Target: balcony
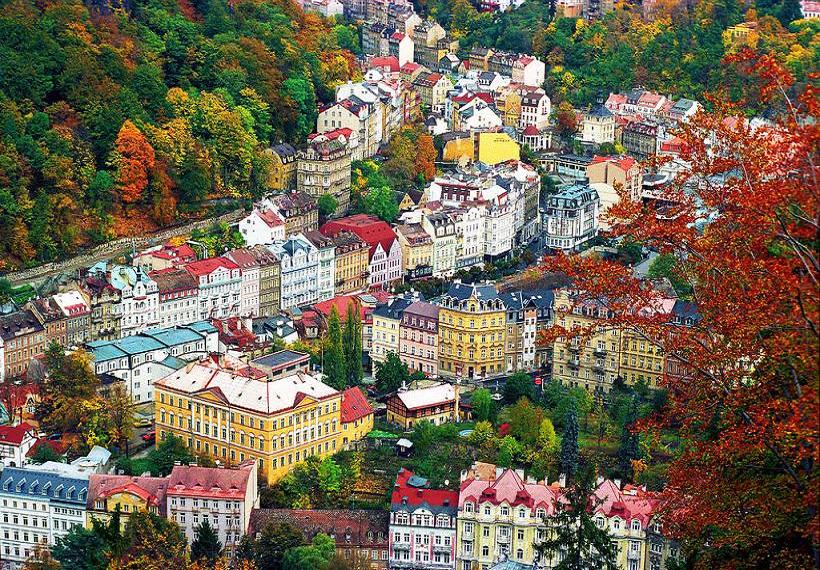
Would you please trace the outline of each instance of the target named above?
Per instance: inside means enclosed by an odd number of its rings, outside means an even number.
[[[604,373],[606,370],[605,364],[600,362],[596,362],[592,367],[595,372],[600,373]]]
[[[580,367],[580,363],[579,359],[575,358],[572,358],[568,360],[568,364],[570,368],[578,369]]]
[[[451,545],[437,544],[433,544],[433,551],[436,552],[440,552],[444,553],[449,552],[453,549]]]
[[[577,354],[580,352],[581,348],[579,345],[569,345],[567,348],[570,353]]]
[[[499,534],[496,539],[499,544],[509,544],[511,541],[511,535],[505,535]]]
[[[641,558],[641,554],[640,550],[634,552],[631,548],[627,550],[627,559],[630,560],[640,560]]]
[[[595,348],[593,352],[596,357],[604,357],[608,354],[605,348],[602,348],[598,347],[600,348]]]
[[[393,544],[393,550],[396,551],[409,551],[411,547],[411,543],[397,542]]]

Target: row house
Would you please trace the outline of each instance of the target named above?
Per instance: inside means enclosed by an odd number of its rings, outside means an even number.
[[[389,299],[387,303],[378,305],[372,313],[372,346],[370,354],[371,360],[375,363],[383,363],[391,352],[398,356],[400,352],[400,328],[403,312],[414,302],[419,300],[419,294],[415,293]]]
[[[520,112],[518,128],[524,129],[530,126],[534,126],[539,129],[546,128],[549,124],[549,120],[551,113],[551,100],[541,88],[526,91],[521,95],[520,104]]]
[[[400,30],[396,30],[388,37],[388,55],[396,58],[400,67],[406,63],[414,61],[414,51],[415,45],[410,35]]]
[[[598,229],[600,199],[598,193],[587,184],[583,183],[575,183],[561,186],[556,193],[548,198],[543,224],[546,240],[546,245],[551,248],[567,252],[576,251],[585,243],[597,235]]]
[[[506,309],[493,284],[483,283],[468,285],[456,280],[439,300],[439,376],[463,378],[483,378],[502,373],[506,368],[504,352],[506,329]]]
[[[419,223],[413,224],[401,224],[396,227],[395,231],[402,250],[402,256],[405,278],[409,280],[432,276],[433,272],[432,260],[433,254],[433,240],[430,234],[425,231]]]
[[[374,411],[360,387],[354,386],[343,390],[340,417],[342,429],[342,445],[344,449],[349,449],[361,441],[374,429]]]
[[[312,304],[318,301],[318,251],[314,245],[301,234],[295,234],[284,241],[272,244],[269,248],[280,261],[281,275],[280,309],[284,310]]]
[[[2,472],[2,486],[0,492],[3,508],[2,520],[0,524],[0,556],[7,568],[20,569],[39,547],[50,548],[75,527],[83,527],[85,523],[89,473],[73,465],[53,462],[47,462],[40,466],[16,467],[6,467]]]
[[[171,267],[164,269],[156,270],[149,272],[149,276],[156,282],[159,296],[159,326],[164,328],[191,323],[197,321],[200,315],[199,308],[199,289],[197,280],[185,269],[177,267]]]
[[[80,281],[72,286],[87,297],[91,308],[90,327],[90,340],[110,340],[120,338],[120,332],[121,314],[114,312],[114,307],[119,301],[119,292],[109,282],[105,272],[93,272],[87,271]]]
[[[127,392],[135,403],[153,401],[154,382],[173,371],[185,366],[187,362],[195,361],[212,353],[218,352],[218,330],[206,320],[169,328],[147,330],[137,334],[113,341],[91,341],[84,346],[91,356],[94,373],[101,377],[105,376],[122,380]]]
[[[45,328],[47,343],[56,342],[62,346],[76,346],[90,339],[90,305],[83,295],[77,290],[71,290],[47,297],[32,299],[26,303],[25,308],[30,310]]]
[[[298,0],[297,3],[305,12],[314,12],[319,14],[326,18],[342,17],[344,12],[344,4],[338,0]]]
[[[671,107],[671,102],[664,96],[648,90],[638,88],[624,93],[611,93],[605,103],[606,108],[618,115],[639,115],[648,118],[654,119],[663,117],[666,108]]]
[[[372,21],[362,26],[361,33],[361,45],[363,54],[383,57],[389,55],[389,37],[396,31],[394,28],[388,27],[386,23],[376,21]]]
[[[440,113],[444,111],[445,103],[447,99],[447,93],[453,88],[453,84],[447,76],[436,72],[422,71],[412,81],[412,86],[419,94],[422,103],[428,107],[433,113]]]
[[[636,121],[631,121],[623,128],[621,143],[628,153],[640,160],[646,159],[656,154],[658,150],[659,141],[661,137],[661,127],[657,124],[645,121]]]
[[[339,129],[348,129],[353,132],[357,133],[358,145],[351,153],[351,160],[362,160],[376,154],[383,139],[383,106],[381,100],[372,92],[361,84],[355,84],[350,83],[337,88],[337,101],[321,109],[317,117],[316,132],[321,134],[335,131]]]
[[[155,414],[158,442],[170,434],[180,437],[192,452],[205,454],[227,465],[234,465],[251,460],[257,462],[259,478],[269,484],[277,482],[298,464],[312,456],[323,458],[342,450],[343,433],[351,433],[341,426],[341,393],[323,383],[317,378],[301,371],[273,380],[264,372],[228,356],[218,360],[206,359],[172,373],[156,382]]]
[[[257,207],[247,216],[238,222],[238,229],[244,240],[246,246],[263,245],[268,244],[285,239],[286,231],[285,223],[277,213],[271,209],[261,209]]]
[[[511,202],[505,189],[498,185],[494,185],[484,196],[490,200],[486,209],[485,234],[485,242],[484,251],[485,259],[494,260],[507,256],[512,251],[515,235],[515,204]]]
[[[401,315],[401,319],[399,327],[399,346],[398,355],[410,372],[419,371],[432,378],[438,377],[438,324],[439,306],[425,301],[415,301],[405,308]]]
[[[132,265],[141,267],[148,272],[176,267],[198,260],[193,247],[187,243],[176,245],[169,243],[149,248],[135,254],[132,259]]]
[[[454,222],[456,237],[455,268],[457,270],[483,264],[484,260],[484,245],[486,213],[486,207],[481,204],[466,204],[460,208],[449,208],[445,210]]]
[[[279,258],[266,246],[258,245],[247,248],[247,253],[253,257],[258,268],[259,282],[258,286],[259,306],[258,315],[262,317],[276,316],[280,312],[281,304],[281,267]]]
[[[225,257],[237,265],[241,273],[240,292],[240,306],[239,311],[236,316],[253,318],[260,315],[259,307],[260,305],[259,297],[260,283],[260,268],[256,258],[247,248],[241,248],[226,253]]]
[[[365,290],[368,285],[369,245],[354,233],[342,231],[333,237],[335,262],[335,290],[337,294],[347,294]]]
[[[432,255],[431,263],[433,276],[442,277],[451,275],[456,270],[456,253],[457,239],[455,223],[446,212],[435,212],[423,216],[421,220],[421,227],[432,237]]]
[[[587,177],[590,184],[599,183],[606,183],[614,188],[621,187],[632,201],[640,201],[643,184],[642,168],[638,162],[629,156],[595,156],[587,167]]]
[[[483,99],[479,97],[475,97],[467,103],[461,106],[454,114],[454,122],[458,127],[458,129],[471,133],[482,131],[489,131],[499,129],[503,126],[503,122],[501,118],[494,108]]]
[[[119,517],[119,532],[125,532],[132,514],[144,512],[166,517],[166,499],[167,477],[115,475],[92,473],[89,477],[89,489],[86,505],[86,528],[93,528],[95,522],[106,524],[115,516]]]
[[[114,264],[109,266],[108,262],[102,261],[89,268],[89,273],[107,281],[119,295],[118,302],[114,303],[110,308],[112,315],[118,319],[120,338],[147,328],[159,326],[159,295],[156,283],[141,266],[136,267]]]
[[[266,208],[274,210],[285,223],[285,237],[302,232],[318,229],[318,210],[316,198],[307,193],[294,191],[273,195],[263,200],[262,205]]]
[[[330,221],[323,225],[320,231],[327,236],[334,237],[344,231],[353,233],[369,245],[368,282],[370,286],[384,286],[400,279],[402,275],[402,253],[401,246],[393,229],[385,222],[373,216],[365,214],[358,214]]]
[[[242,289],[242,272],[238,265],[226,257],[217,257],[202,260],[185,265],[185,269],[197,282],[198,292],[199,320],[207,320],[213,318],[222,319],[240,314]]]
[[[297,188],[299,192],[304,192],[316,199],[327,193],[337,200],[337,208],[335,214],[340,215],[347,211],[350,199],[351,167],[351,149],[348,142],[350,132],[345,133],[343,128],[335,131],[311,136],[306,149],[300,152],[297,162]]]
[[[520,370],[551,370],[552,360],[552,346],[539,342],[539,335],[553,325],[553,309],[554,293],[549,289],[508,292],[499,294],[506,308],[506,333],[505,346],[506,370],[510,373]]]
[[[270,159],[270,168],[267,183],[269,189],[273,191],[283,191],[295,188],[296,182],[296,164],[297,152],[296,148],[287,143],[280,143],[269,148],[267,154]]]
[[[391,569],[402,570],[414,570],[421,567],[432,570],[454,570],[456,558],[456,536],[458,504],[458,492],[431,488],[428,480],[419,476],[404,468],[400,468],[393,489],[391,497],[389,536],[390,541],[389,554]]]
[[[35,445],[38,441],[37,434],[37,430],[31,425],[25,422],[13,426],[9,425],[0,426],[0,471],[7,467],[15,467],[23,465],[29,452]]]
[[[317,297],[318,301],[322,301],[333,298],[335,294],[336,271],[335,266],[335,252],[336,246],[333,239],[324,235],[317,230],[309,232],[306,232],[302,235],[313,245],[317,252]]]
[[[47,335],[44,327],[31,310],[25,309],[0,316],[0,366],[0,381],[19,377],[25,374],[32,359],[42,356],[48,345]]]

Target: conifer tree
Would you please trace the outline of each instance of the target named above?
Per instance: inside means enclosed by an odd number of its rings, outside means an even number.
[[[345,356],[342,338],[342,329],[340,319],[338,312],[334,306],[331,311],[328,324],[328,330],[324,357],[323,370],[326,377],[325,381],[329,386],[340,390],[344,388],[346,383],[346,369]]]
[[[215,530],[207,519],[198,525],[195,531],[196,535],[194,540],[191,544],[191,557],[194,561],[204,559],[209,563],[213,564],[219,556],[222,549],[222,545]]]
[[[346,320],[343,337],[343,347],[345,356],[346,372],[347,386],[355,386],[360,384],[363,378],[362,357],[362,339],[360,318],[358,312],[352,303],[349,303],[347,311]]]
[[[566,474],[567,478],[571,479],[577,470],[579,453],[578,438],[579,426],[578,428],[577,412],[574,406],[571,406],[567,412],[565,420],[565,428],[561,442],[560,455],[560,465],[562,473]]]

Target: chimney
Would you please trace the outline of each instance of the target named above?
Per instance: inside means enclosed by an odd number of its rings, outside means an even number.
[[[180,466],[182,465],[181,461],[174,461],[174,465],[176,466]]]
[[[562,473],[561,473],[559,477],[559,482],[558,480],[559,487],[564,488],[566,487],[566,474]]]
[[[615,485],[618,489],[621,489],[621,479],[616,478],[613,481]]]

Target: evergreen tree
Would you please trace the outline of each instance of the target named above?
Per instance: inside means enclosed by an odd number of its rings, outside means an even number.
[[[633,476],[632,461],[641,458],[639,443],[639,435],[633,431],[633,425],[637,418],[637,404],[632,398],[622,428],[618,453],[618,462],[619,468],[624,478],[631,480]]]
[[[72,527],[67,534],[57,539],[57,543],[52,548],[52,556],[65,568],[70,568],[76,570],[106,570],[108,563],[108,550],[104,539],[93,530],[84,528],[78,525]]]
[[[599,528],[595,523],[590,506],[591,502],[596,500],[594,496],[594,472],[589,466],[582,466],[573,485],[567,489],[564,495],[566,502],[560,501],[556,503],[556,514],[547,521],[554,530],[545,541],[535,547],[539,554],[539,558],[546,566],[559,570],[587,570],[598,569],[615,570],[617,566],[617,550],[607,530]],[[549,566],[549,560],[556,561],[560,559],[556,566]]]
[[[572,478],[577,470],[578,466],[579,449],[578,440],[578,426],[577,413],[574,407],[569,407],[565,420],[565,426],[561,442],[560,455],[560,465],[562,473],[566,474],[568,480]]]
[[[334,305],[331,311],[329,319],[323,367],[323,371],[326,377],[325,382],[330,386],[336,389],[340,390],[344,388],[346,383],[346,369],[345,356],[342,338],[342,329],[339,315]]]
[[[345,356],[346,372],[347,386],[355,386],[360,384],[363,378],[362,357],[362,337],[361,324],[359,314],[353,303],[349,303],[347,309],[346,320],[343,335],[343,348]]]
[[[222,549],[222,545],[215,530],[206,519],[196,527],[195,531],[196,535],[194,540],[191,544],[191,556],[194,561],[204,559],[209,563],[213,564],[219,556]]]
[[[396,392],[402,385],[410,380],[410,375],[406,366],[393,351],[387,354],[384,361],[375,363],[376,372],[375,377],[378,388],[384,393]]]

